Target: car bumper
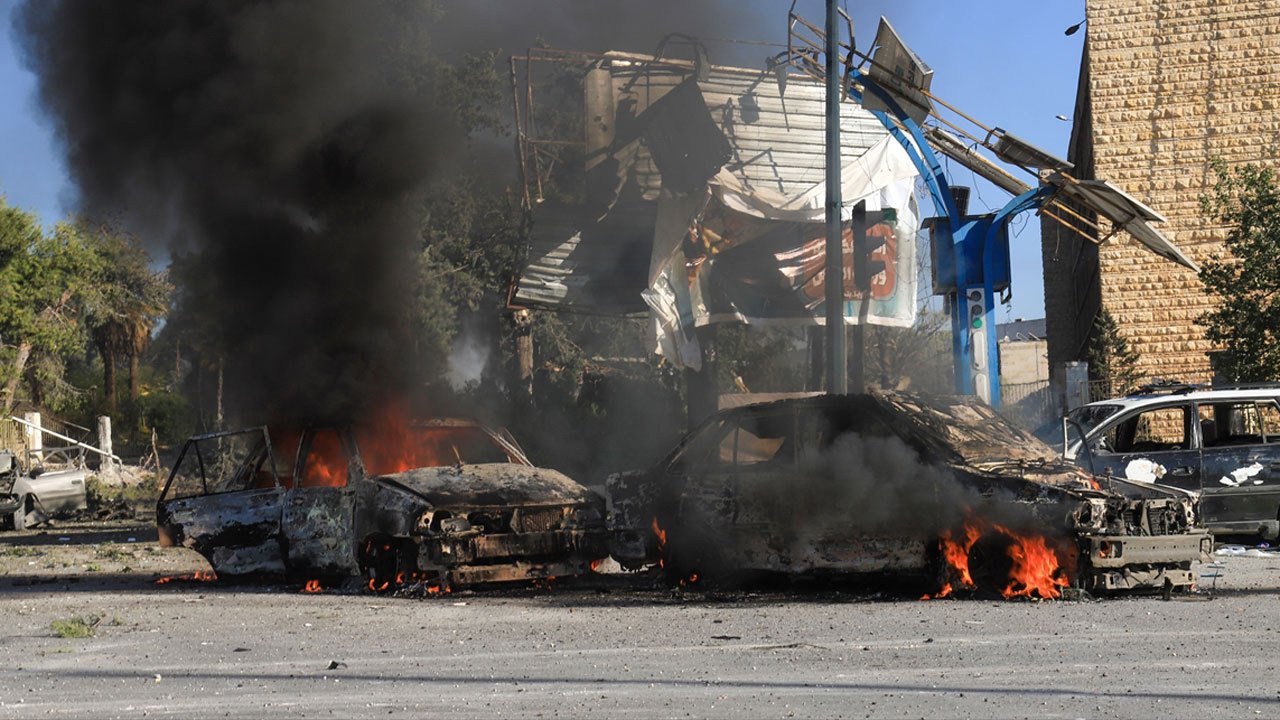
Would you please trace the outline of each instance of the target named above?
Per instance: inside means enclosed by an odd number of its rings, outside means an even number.
[[[1190,568],[1191,561],[1209,561],[1213,548],[1213,537],[1208,532],[1151,536],[1105,535],[1088,536],[1082,539],[1082,552],[1086,560],[1082,580],[1088,590],[1112,591],[1171,587],[1176,589],[1189,588],[1194,585],[1194,575]]]
[[[434,570],[448,576],[451,584],[465,585],[573,575],[589,572],[597,562],[608,556],[608,543],[605,530],[586,530],[488,534],[415,538],[419,544],[418,569]]]

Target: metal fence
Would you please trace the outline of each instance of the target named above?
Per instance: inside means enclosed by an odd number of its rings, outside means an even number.
[[[1027,383],[1001,385],[1001,413],[1025,429],[1033,430],[1054,419],[1056,412],[1048,380]]]

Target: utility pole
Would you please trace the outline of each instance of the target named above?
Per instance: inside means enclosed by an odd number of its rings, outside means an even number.
[[[835,0],[826,0],[826,168],[825,319],[827,334],[827,391],[832,394],[844,394],[848,392],[847,359],[843,311],[844,299],[844,278],[841,212],[842,199],[841,194],[840,113],[841,90],[840,83],[838,7]]]

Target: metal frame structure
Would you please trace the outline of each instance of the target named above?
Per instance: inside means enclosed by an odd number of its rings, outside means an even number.
[[[958,394],[977,395],[999,409],[1001,402],[995,322],[995,278],[996,242],[1011,219],[1028,209],[1049,217],[1097,245],[1125,229],[1156,253],[1197,271],[1196,265],[1146,222],[1165,220],[1157,213],[1106,182],[1077,180],[1067,173],[1073,166],[997,127],[988,127],[929,92],[927,83],[911,84],[903,78],[904,68],[878,65],[873,57],[857,52],[850,33],[850,44],[837,43],[845,69],[841,82],[848,95],[875,115],[906,151],[922,176],[940,218],[949,223],[957,284],[950,298],[956,390]],[[995,213],[977,218],[960,215],[935,150],[953,159],[1015,196]],[[815,58],[828,45],[825,33],[793,12],[788,19],[789,38],[786,62],[803,74],[821,81],[827,80]],[[1002,160],[1035,176],[1036,186],[1025,183],[977,152],[977,145],[987,149]],[[884,49],[887,38],[899,44],[894,50],[919,62],[882,17],[876,45]],[[1109,229],[1071,208],[1070,201],[1112,221]],[[957,119],[945,118],[935,110],[934,102],[950,111]],[[899,87],[891,87],[871,77],[876,71]],[[969,146],[942,126],[973,143]],[[938,123],[925,126],[916,116]],[[961,123],[969,123],[976,131],[967,130]]]

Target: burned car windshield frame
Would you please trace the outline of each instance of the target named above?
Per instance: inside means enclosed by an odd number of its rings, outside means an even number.
[[[209,488],[209,470],[201,444],[213,441],[226,441],[241,436],[249,437],[257,434],[261,435],[251,445],[243,460],[236,464],[236,470],[249,471],[247,459],[254,456],[261,456],[258,462],[252,466],[254,473],[261,472],[263,462],[270,462],[269,471],[274,487],[283,488],[277,467],[268,429],[264,425],[250,428],[212,433],[189,438],[183,446],[170,472],[160,496],[161,501],[178,496],[174,484],[187,459],[188,453],[194,453],[195,465],[199,472],[199,488],[197,492],[180,495],[186,497],[234,492],[246,489],[233,482],[224,482],[221,487]],[[240,477],[241,472],[228,478],[232,481]]]

